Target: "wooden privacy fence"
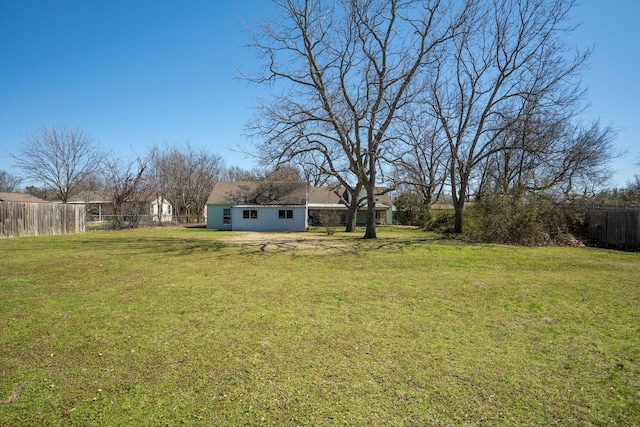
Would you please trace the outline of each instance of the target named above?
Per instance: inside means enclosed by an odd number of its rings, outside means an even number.
[[[588,238],[605,245],[637,250],[640,249],[640,207],[599,207],[587,208],[585,211],[585,224],[587,228]]]
[[[32,203],[10,202],[0,202],[0,237],[14,237],[38,235],[47,235],[85,232],[85,205],[78,205],[51,203]]]

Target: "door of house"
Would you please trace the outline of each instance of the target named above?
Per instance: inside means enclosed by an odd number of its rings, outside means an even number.
[[[382,211],[378,211],[378,216],[377,214],[378,220],[378,224],[381,225],[386,225],[386,211],[384,210],[380,210]]]

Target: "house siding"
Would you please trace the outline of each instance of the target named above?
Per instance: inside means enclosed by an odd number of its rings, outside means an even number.
[[[376,211],[377,212],[376,221],[377,225],[392,225],[393,218],[392,217],[392,208],[383,209],[377,208]],[[367,217],[367,207],[365,206],[358,210],[356,223],[359,225],[366,225]]]
[[[231,209],[232,225],[232,230],[237,231],[291,231],[293,232],[306,231],[307,227],[307,211],[306,207],[273,207],[255,206],[253,207],[235,207]],[[293,210],[293,218],[283,219],[279,218],[279,210]],[[257,210],[257,218],[243,218],[243,210]],[[219,214],[222,215],[222,210]]]
[[[223,224],[223,218],[224,208],[228,209],[232,207],[229,205],[207,205],[207,228],[211,229],[226,230],[232,230],[232,224]]]
[[[211,229],[241,231],[306,231],[307,227],[307,208],[302,206],[266,207],[262,206],[242,207],[233,207],[230,205],[207,205],[207,228]],[[243,210],[257,210],[257,218],[253,219],[247,219],[243,218]],[[279,218],[279,210],[293,210],[293,218],[283,219]],[[231,209],[231,224],[223,224],[223,219],[224,209]]]
[[[150,205],[150,212],[152,222],[161,222],[165,223],[173,221],[172,207],[169,202],[162,198],[158,198],[153,200]]]

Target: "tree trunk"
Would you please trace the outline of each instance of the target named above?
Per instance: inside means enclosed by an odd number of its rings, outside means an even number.
[[[421,227],[426,229],[428,225],[429,225],[433,218],[433,216],[431,206],[431,202],[427,202],[423,204],[422,211],[420,214],[423,218],[418,218],[418,223]]]
[[[463,227],[463,216],[464,208],[466,197],[467,186],[467,182],[466,177],[465,179],[461,179],[460,188],[456,195],[455,186],[452,190],[453,202],[455,214],[454,227],[454,233],[462,233]]]
[[[357,197],[355,200],[352,200],[349,206],[346,222],[345,232],[354,232],[356,228],[357,223],[358,203]]]
[[[375,180],[371,180],[367,186],[366,190],[367,194],[367,206],[366,229],[364,239],[377,239],[376,228],[376,209]]]
[[[454,220],[454,233],[462,233],[464,203],[464,199],[460,199],[456,202],[454,202],[455,219]]]
[[[461,173],[459,188],[458,190],[456,183],[455,165],[452,159],[451,187],[452,191],[452,199],[455,213],[454,226],[454,233],[462,233],[463,221],[463,214],[468,182],[467,174],[462,172]]]
[[[377,239],[376,230],[376,221],[375,198],[375,194],[371,194],[367,193],[367,213],[366,230],[363,239]]]
[[[361,183],[359,183],[353,188],[346,186],[346,194],[348,194],[348,212],[346,220],[346,225],[345,232],[354,232],[356,228],[357,224],[357,217],[358,211],[360,204],[360,195],[362,187],[363,187]]]

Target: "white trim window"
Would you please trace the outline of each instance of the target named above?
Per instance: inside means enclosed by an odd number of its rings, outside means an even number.
[[[243,219],[257,219],[258,217],[258,211],[256,210],[243,210]]]
[[[281,219],[293,219],[293,210],[291,209],[280,209],[278,213],[278,218]]]

